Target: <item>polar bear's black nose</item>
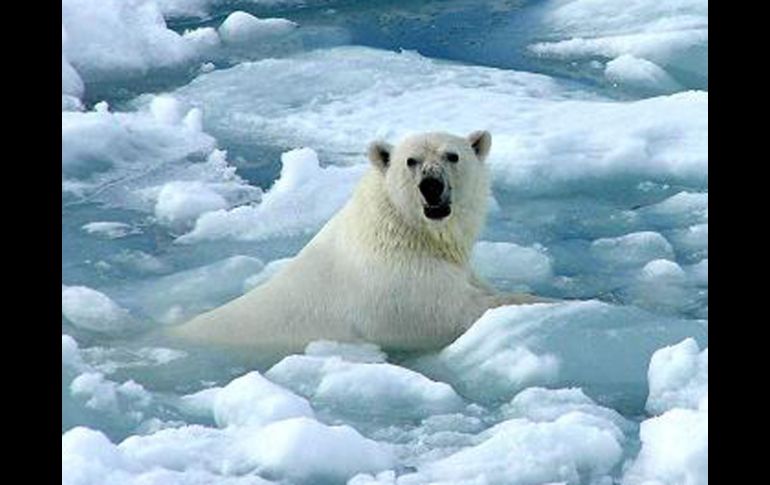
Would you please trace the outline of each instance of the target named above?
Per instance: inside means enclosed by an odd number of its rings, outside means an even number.
[[[426,177],[419,183],[419,189],[428,205],[439,205],[442,201],[442,197],[445,190],[445,183],[440,179],[432,177]]]

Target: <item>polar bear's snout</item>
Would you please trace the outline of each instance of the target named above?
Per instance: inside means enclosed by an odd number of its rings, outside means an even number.
[[[448,216],[451,212],[451,190],[449,186],[442,177],[434,175],[426,175],[419,184],[418,188],[423,197],[425,205],[424,208],[424,213],[427,218],[437,220]]]
[[[433,176],[429,176],[420,181],[419,188],[427,204],[432,206],[439,205],[447,199],[448,191],[447,186],[442,179]]]

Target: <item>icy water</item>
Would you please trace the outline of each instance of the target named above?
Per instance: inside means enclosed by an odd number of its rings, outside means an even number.
[[[130,483],[575,484],[706,484],[708,449],[708,13],[706,1],[599,0],[521,1],[371,1],[63,0],[62,42],[62,468],[64,484]],[[443,350],[423,355],[387,354],[376,347],[317,342],[300,355],[241,355],[204,348],[184,348],[154,336],[157,327],[177,324],[240,295],[264,281],[299,250],[345,202],[366,168],[365,145],[377,138],[395,141],[408,132],[443,130],[463,135],[479,128],[492,132],[493,197],[487,225],[474,250],[473,262],[479,273],[500,290],[533,292],[567,300],[557,304],[499,308],[486,314],[464,335]]]

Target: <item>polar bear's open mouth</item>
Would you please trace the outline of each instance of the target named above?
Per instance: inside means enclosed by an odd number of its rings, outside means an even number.
[[[447,204],[433,206],[429,205],[424,206],[424,214],[428,219],[435,220],[439,220],[444,218],[451,214],[451,205]]]

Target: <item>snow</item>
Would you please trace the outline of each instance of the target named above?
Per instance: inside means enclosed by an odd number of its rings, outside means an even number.
[[[128,311],[117,304],[105,294],[91,288],[83,286],[68,286],[62,285],[62,314],[70,322],[77,327],[97,332],[117,333],[138,328],[139,324]]]

